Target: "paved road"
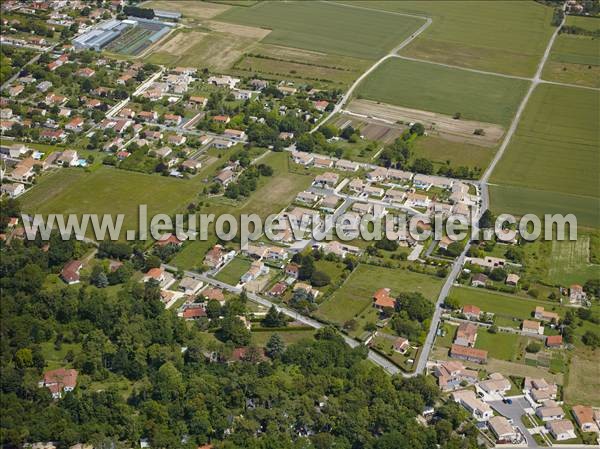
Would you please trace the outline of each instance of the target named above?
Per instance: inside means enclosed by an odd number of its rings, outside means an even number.
[[[281,312],[297,321],[314,328],[320,329],[326,326],[323,323],[301,314],[290,308],[272,302],[254,293],[246,292],[249,299],[268,308],[272,306],[276,307]],[[185,275],[199,280],[235,294],[240,294],[242,289],[195,272],[185,271]],[[406,377],[412,376],[401,372],[397,366],[383,357],[371,350],[368,350],[368,359],[380,366],[390,374],[400,374]],[[348,336],[341,334],[347,344],[353,348],[362,344]],[[164,264],[163,267],[170,270],[177,271],[176,267]]]

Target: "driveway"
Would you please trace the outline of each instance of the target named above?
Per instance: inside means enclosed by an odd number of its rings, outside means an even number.
[[[530,408],[530,405],[524,397],[516,397],[512,399],[512,404],[506,404],[501,401],[497,401],[489,402],[489,405],[497,412],[512,420],[514,426],[516,426],[526,438],[529,448],[538,448],[540,447],[535,440],[521,420],[521,416],[525,414],[525,409]]]

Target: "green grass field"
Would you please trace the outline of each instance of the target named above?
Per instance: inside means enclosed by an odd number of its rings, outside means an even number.
[[[456,142],[433,136],[429,136],[416,139],[413,151],[413,158],[427,158],[437,165],[446,165],[449,160],[449,167],[457,167],[461,166],[486,168],[495,153],[495,148],[486,147],[464,143]]]
[[[251,263],[247,258],[236,257],[223,268],[215,277],[218,280],[234,286],[238,284],[242,275],[247,272],[250,267]]]
[[[428,15],[433,19],[431,26],[400,53],[408,56],[485,70],[517,75],[532,76],[543,54],[546,45],[554,29],[550,24],[553,9],[534,2],[522,2],[518,4],[512,1],[375,1],[369,0],[358,2],[344,2],[371,8]]]
[[[277,334],[281,336],[285,344],[288,345],[296,343],[304,339],[312,339],[316,330],[312,329],[292,330],[294,328],[288,328],[291,330],[281,331],[258,331],[252,332],[252,344],[259,346],[265,346],[269,339],[273,334]]]
[[[473,73],[455,69],[399,59],[389,59],[381,65],[359,86],[357,95],[362,98],[412,108],[452,115],[460,111],[462,118],[467,119],[500,124],[505,126],[509,124],[527,88],[527,82],[523,81]]]
[[[63,169],[41,178],[37,186],[21,197],[24,212],[46,215],[50,213],[65,214],[124,214],[123,229],[138,229],[138,208],[140,204],[146,204],[148,208],[148,217],[160,213],[172,213],[185,207],[200,191],[199,178],[191,180],[182,180],[154,175],[149,175],[106,167],[102,167],[91,173],[87,173],[82,170],[70,169]],[[125,237],[123,232],[121,238]]]
[[[478,333],[475,348],[482,349],[488,351],[488,356],[495,359],[510,361],[514,361],[519,352],[519,341],[525,339],[517,334],[507,333],[499,333],[493,334],[482,328],[481,327]]]
[[[540,85],[534,91],[513,139],[492,175],[491,183],[501,185],[492,189],[492,209],[497,212],[510,213],[519,213],[527,207],[532,207],[531,213],[547,213],[554,212],[569,213],[584,212],[578,217],[579,223],[593,227],[599,227],[599,210],[596,206],[600,197],[600,187],[596,181],[600,162],[598,126],[599,120],[599,99],[596,92],[553,85]],[[513,196],[501,191],[505,186],[518,187],[518,195]]]
[[[351,56],[368,59],[375,59],[381,57],[401,42],[425,22],[419,19],[392,15],[377,11],[366,11],[328,3],[300,2],[263,2],[248,8],[232,8],[217,17],[221,21],[271,29],[273,31],[262,41],[265,43],[335,54]]]
[[[406,270],[391,269],[361,264],[349,277],[330,299],[326,301],[321,305],[316,313],[317,316],[340,325],[357,316],[367,308],[372,309],[372,295],[377,289],[386,287],[391,289],[393,295],[397,295],[402,292],[419,292],[429,299],[435,300],[442,284],[442,279]]]

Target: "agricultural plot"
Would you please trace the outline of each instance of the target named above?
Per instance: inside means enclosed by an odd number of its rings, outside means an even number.
[[[154,24],[140,21],[137,26],[128,29],[113,41],[106,46],[104,50],[129,56],[137,56],[164,36],[169,32],[170,28],[159,23]]]
[[[181,13],[183,20],[192,19],[198,20],[209,19],[217,15],[222,13],[232,6],[215,2],[210,2],[196,1],[192,2],[185,0],[152,0],[152,1],[144,3],[143,7],[161,10],[175,11]]]
[[[550,58],[544,69],[544,79],[593,87],[600,87],[600,41],[597,37],[566,34],[559,35],[553,46]],[[590,31],[597,31],[600,27],[599,21],[592,18],[568,16],[566,25],[575,26]]]
[[[420,110],[435,112],[451,116],[459,113],[462,119],[499,124],[506,127],[512,119],[520,101],[524,95],[527,87],[526,81],[468,72],[462,70],[394,58],[384,62],[358,87],[357,97],[365,99]]]
[[[454,168],[462,166],[471,167],[478,167],[485,169],[494,155],[495,149],[480,146],[462,142],[456,142],[438,137],[431,136],[427,136],[416,139],[413,151],[413,158],[426,158],[430,160],[437,166],[449,166]]]
[[[472,2],[450,1],[369,1],[352,2],[351,5],[359,5],[368,8],[425,15],[431,17],[433,21],[429,28],[401,52],[403,55],[466,67],[522,76],[532,76],[543,54],[547,43],[554,29],[551,25],[553,9],[534,2],[525,2],[517,4],[511,1],[476,1]]]
[[[332,297],[323,303],[316,312],[317,316],[331,322],[342,325],[347,321],[356,317],[367,309],[372,309],[372,296],[377,289],[386,287],[391,289],[392,293],[396,295],[402,292],[419,292],[429,299],[435,300],[441,286],[442,279],[406,270],[391,269],[369,265],[361,264],[348,278]]]
[[[599,206],[600,190],[597,179],[600,156],[598,149],[600,139],[597,130],[599,119],[599,99],[596,92],[586,90],[553,85],[541,85],[536,88],[529,102],[513,139],[506,152],[493,173],[491,183],[500,185],[491,188],[492,208],[495,212],[522,214],[533,213],[540,215],[548,213],[576,214],[579,225],[598,227],[600,223],[600,210]]]
[[[388,14],[380,11],[371,11],[345,7],[332,3],[300,2],[263,2],[248,8],[233,8],[216,17],[221,21],[270,29],[273,31],[262,41],[264,43],[334,54],[350,56],[372,60],[380,57],[399,44],[424,22],[420,19]]]
[[[576,353],[570,360],[569,371],[564,391],[565,402],[570,405],[582,404],[583,403],[595,406],[600,406],[600,398],[597,393],[600,389],[600,370],[597,352],[590,350],[584,350],[578,349]]]

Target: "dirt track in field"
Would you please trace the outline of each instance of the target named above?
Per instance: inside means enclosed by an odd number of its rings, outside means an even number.
[[[459,140],[466,143],[487,147],[492,147],[498,144],[504,133],[504,129],[499,125],[481,122],[465,120],[456,120],[449,116],[432,112],[412,109],[366,100],[353,100],[346,109],[352,113],[364,115],[370,118],[379,118],[391,123],[402,122],[418,122],[424,125],[428,134],[435,135],[454,141]],[[480,136],[474,134],[475,129],[483,129],[486,135]]]

